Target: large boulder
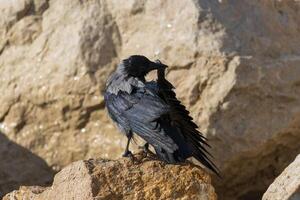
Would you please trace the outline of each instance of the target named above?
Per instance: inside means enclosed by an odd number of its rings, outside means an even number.
[[[265,200],[295,200],[300,199],[300,153],[296,158],[275,180],[269,187],[265,193],[264,194],[262,199]]]
[[[80,1],[47,1],[19,0],[0,4],[1,17],[0,22],[0,30],[3,31],[1,40],[3,44],[0,56],[0,88],[3,92],[0,98],[0,116],[1,130],[10,139],[42,157],[56,170],[75,160],[93,156],[114,157],[120,154],[121,139],[107,119],[104,109],[103,98],[101,94],[107,77],[114,67],[120,41],[117,27],[103,1],[88,1],[84,3]],[[44,2],[43,10],[37,10],[38,6]]]
[[[38,187],[21,187],[20,190],[7,194],[3,200],[17,199],[16,200],[26,199],[31,200],[48,200],[59,199],[64,200],[73,199],[82,200],[103,199],[101,200],[120,199],[128,200],[135,199],[139,200],[146,199],[184,199],[207,200],[216,200],[217,198],[211,183],[210,176],[201,168],[192,164],[178,165],[167,165],[159,161],[144,159],[141,161],[132,161],[126,158],[113,161],[100,159],[94,160],[78,161],[67,166],[54,177],[54,181],[51,187],[46,188]],[[142,158],[140,153],[139,157]]]
[[[158,58],[170,65],[168,77],[177,87],[176,91],[179,97],[189,109],[200,129],[209,139],[213,147],[212,152],[223,175],[223,181],[215,180],[216,188],[221,199],[259,199],[268,186],[293,159],[300,152],[300,100],[300,39],[300,4],[297,0],[279,1],[238,1],[178,0],[154,1],[129,0],[125,3],[115,0],[91,0],[87,1],[73,0],[17,0],[0,4],[1,17],[0,22],[0,87],[4,94],[0,96],[0,116],[1,130],[10,139],[44,158],[51,167],[58,169],[75,160],[97,156],[114,158],[120,155],[125,143],[107,118],[101,93],[105,85],[105,81],[119,60],[131,54],[142,54],[152,58]]]

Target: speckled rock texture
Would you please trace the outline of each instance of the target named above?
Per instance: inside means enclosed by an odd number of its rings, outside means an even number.
[[[138,160],[133,161],[125,158],[113,161],[100,159],[94,160],[78,161],[69,165],[55,175],[53,184],[50,188],[32,187],[21,187],[20,190],[7,194],[3,200],[8,200],[12,199],[17,200],[25,199],[32,200],[52,200],[56,199],[65,200],[73,199],[80,200],[90,200],[94,199],[109,200],[117,200],[122,199],[127,200],[162,199],[162,200],[173,199],[217,200],[217,196],[212,185],[210,176],[201,168],[192,164],[176,165],[167,165],[159,161],[151,160],[147,158],[141,160],[142,156],[140,153]]]
[[[250,1],[212,0],[150,0],[129,0],[122,4],[117,0],[91,0],[87,1],[73,0],[18,0],[0,2],[0,88],[2,92],[0,96],[0,129],[10,140],[23,147],[45,160],[52,169],[58,170],[74,161],[93,157],[116,158],[120,156],[126,142],[118,132],[106,115],[102,94],[106,79],[121,59],[133,54],[143,54],[152,59],[159,59],[170,66],[166,77],[177,87],[178,96],[188,108],[201,130],[209,138],[215,160],[223,175],[223,180],[213,179],[219,198],[225,200],[260,199],[267,188],[300,151],[300,47],[300,2],[296,0],[279,1],[275,0]]]
[[[263,196],[262,200],[295,200],[300,199],[300,153],[293,162],[281,173],[269,187],[268,189]]]

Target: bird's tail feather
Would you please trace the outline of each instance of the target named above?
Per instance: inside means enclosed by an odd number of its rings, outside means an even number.
[[[167,163],[171,164],[175,164],[184,162],[186,159],[186,157],[179,154],[178,151],[173,152],[169,152],[163,149],[158,147],[154,147],[156,154],[160,160],[162,160]],[[216,165],[206,156],[201,152],[197,152],[193,154],[193,157],[197,159],[199,161],[206,167],[210,169],[212,171],[219,177],[221,178],[220,172],[219,171]]]
[[[217,167],[210,159],[211,156],[209,152],[205,149],[203,145],[204,138],[200,138],[203,139],[203,140],[199,141],[199,138],[190,137],[188,138],[184,138],[184,134],[182,132],[180,128],[176,127],[170,125],[164,121],[166,123],[161,123],[163,128],[178,146],[178,150],[171,152],[162,148],[156,147],[154,148],[158,157],[168,163],[175,164],[175,163],[184,162],[187,158],[192,157],[193,157],[203,164],[204,166],[208,168],[215,173],[216,173],[217,176],[221,177],[219,171]],[[185,132],[185,134],[190,134],[190,132]],[[160,120],[166,120],[166,118],[164,118]]]
[[[199,153],[192,155],[205,166],[215,173],[220,179],[221,177],[219,170],[215,164],[210,160],[206,157],[204,157],[202,153]]]

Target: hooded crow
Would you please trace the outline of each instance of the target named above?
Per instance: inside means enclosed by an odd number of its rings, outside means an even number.
[[[127,136],[127,144],[123,156],[127,157],[132,155],[129,149],[130,142],[134,134],[138,135],[154,148],[158,158],[168,163],[174,164],[184,162],[188,158],[193,157],[218,175],[218,169],[209,158],[210,154],[205,148],[210,147],[207,142],[205,137],[197,130],[198,126],[193,122],[193,118],[189,116],[189,112],[176,97],[173,86],[165,77],[165,70],[167,66],[159,61],[153,62],[144,56],[138,55],[133,55],[128,58],[123,60],[117,67],[115,71],[107,81],[105,95],[104,93],[105,102],[108,113],[111,118],[117,125],[121,132]],[[158,76],[157,81],[146,81],[145,77],[151,70],[157,70]]]

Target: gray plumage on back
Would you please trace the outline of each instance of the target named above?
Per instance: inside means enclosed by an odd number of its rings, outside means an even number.
[[[129,95],[132,91],[133,87],[144,87],[144,83],[137,78],[129,75],[128,74],[125,69],[125,65],[123,62],[119,64],[116,70],[111,76],[108,80],[106,86],[106,91],[111,93],[117,95],[119,91],[127,92]]]
[[[118,66],[116,70],[107,81],[105,94],[104,94],[106,106],[109,115],[119,128],[121,132],[128,136],[127,145],[123,156],[132,156],[128,148],[134,132],[148,143],[153,146],[158,157],[168,163],[174,163],[183,162],[190,157],[194,157],[211,170],[218,174],[217,167],[208,159],[209,152],[204,148],[208,145],[205,139],[197,129],[197,125],[193,123],[189,113],[176,97],[172,84],[165,79],[164,72],[167,66],[159,62],[153,62],[143,56],[138,55],[134,55],[122,61]],[[145,82],[145,75],[152,70],[158,70],[158,81]]]

